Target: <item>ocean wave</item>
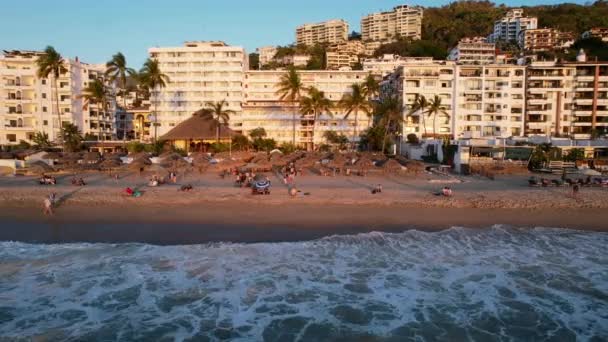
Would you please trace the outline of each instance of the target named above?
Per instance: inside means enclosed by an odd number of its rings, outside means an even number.
[[[524,229],[497,225],[486,229],[455,227],[437,233],[411,230],[400,233],[373,232],[355,235],[335,235],[312,241],[250,244],[220,243],[180,246],[158,246],[132,243],[126,244],[81,243],[48,245],[13,242],[0,242],[0,338],[43,338],[55,340],[121,340],[170,338],[180,340],[322,340],[380,338],[431,340],[460,340],[545,339],[584,340],[608,336],[608,254],[604,252],[608,241],[607,233],[546,228]]]

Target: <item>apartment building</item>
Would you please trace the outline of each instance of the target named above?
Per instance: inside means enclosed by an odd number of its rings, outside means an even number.
[[[456,67],[455,78],[453,130],[455,138],[490,138],[520,136],[524,135],[525,85],[525,66],[491,64],[482,66],[462,65]]]
[[[297,54],[293,55],[288,55],[284,56],[281,60],[282,65],[292,65],[295,67],[305,67],[308,63],[311,58],[311,55],[305,54]]]
[[[510,41],[517,41],[521,31],[525,30],[536,29],[538,24],[538,21],[536,17],[524,17],[524,11],[520,8],[516,8],[508,11],[504,17],[495,22],[493,34],[490,35],[489,40],[491,42],[495,42],[499,40]]]
[[[494,43],[488,43],[484,37],[473,37],[471,38],[464,38],[459,41],[456,47],[452,48],[449,53],[448,60],[456,61],[461,64],[490,64],[496,62],[496,47]]]
[[[536,52],[558,50],[562,50],[571,46],[575,40],[574,34],[570,32],[564,32],[551,28],[544,28],[540,29],[527,29],[520,32],[518,40],[520,47],[526,51],[535,53]]]
[[[245,98],[243,105],[242,126],[233,128],[242,133],[246,134],[255,128],[262,127],[266,130],[268,137],[274,139],[279,143],[292,143],[292,129],[294,112],[296,117],[296,144],[310,148],[313,142],[317,144],[325,143],[323,136],[324,131],[332,130],[352,138],[355,124],[354,114],[346,120],[343,119],[345,114],[343,109],[337,108],[332,109],[331,114],[323,113],[317,122],[315,133],[312,137],[312,127],[313,121],[311,116],[301,116],[298,106],[282,100],[276,93],[278,84],[285,71],[271,71],[246,71],[244,84]],[[304,87],[315,87],[324,92],[326,97],[332,101],[338,102],[344,94],[349,93],[351,84],[363,82],[369,73],[362,71],[328,71],[299,71],[300,76]],[[368,118],[363,113],[359,113],[358,127],[357,131],[361,132],[369,126]]]
[[[603,42],[608,42],[608,27],[596,27],[584,32],[581,36],[584,39],[595,37],[596,38],[600,38]]]
[[[361,21],[361,33],[363,41],[376,41],[389,42],[395,40],[397,36],[410,38],[414,40],[421,39],[422,29],[423,8],[418,6],[399,5],[395,7],[390,11],[374,13],[364,16]]]
[[[527,78],[526,135],[559,136],[567,135],[575,139],[589,139],[594,132],[604,133],[608,132],[608,62],[591,62],[581,61],[572,63],[538,62],[533,63],[528,67]]]
[[[415,134],[422,137],[441,136],[448,136],[456,138],[499,137],[522,136],[524,131],[525,87],[525,67],[512,65],[459,65],[451,61],[433,61],[429,62],[409,62],[402,66],[390,77],[393,83],[389,88],[396,92],[403,102],[405,122],[402,135]],[[431,116],[421,111],[409,113],[417,97],[423,96],[429,101],[433,100],[435,95],[440,96],[445,113]]]
[[[400,66],[388,79],[391,84],[386,88],[397,94],[403,102],[404,110],[403,116],[405,121],[403,125],[403,137],[413,133],[419,136],[426,137],[436,135],[453,135],[452,125],[453,109],[453,100],[455,84],[456,63],[449,61],[431,61],[409,61]],[[447,115],[440,115],[432,119],[422,112],[409,113],[418,96],[423,96],[430,100],[436,95],[440,97]]]
[[[311,24],[305,24],[296,28],[296,44],[313,45],[321,43],[340,43],[348,40],[349,26],[347,22],[341,19],[332,20]]]
[[[367,55],[368,51],[365,44],[360,40],[352,40],[345,42],[331,45],[327,47],[326,62],[326,69],[333,70],[337,70],[354,67],[359,61],[361,56]]]
[[[238,126],[240,122],[241,104],[243,100],[243,82],[244,74],[247,69],[247,55],[242,47],[230,46],[220,41],[194,41],[185,43],[180,47],[158,47],[149,49],[150,57],[159,61],[161,71],[169,77],[169,81],[165,87],[151,92],[151,108],[153,113],[157,110],[157,124],[152,128],[157,130],[156,135],[161,136],[171,130],[174,126],[188,118],[196,111],[203,108],[206,104],[225,100],[227,104],[225,108],[236,112],[231,118],[230,123]]]
[[[22,140],[32,144],[31,138],[37,132],[47,133],[51,141],[59,141],[61,123],[71,123],[77,126],[83,135],[100,140],[112,140],[115,136],[114,102],[109,103],[105,112],[101,104],[95,103],[85,104],[80,95],[89,82],[97,78],[102,78],[105,70],[105,65],[93,65],[80,62],[78,58],[66,60],[64,65],[67,71],[61,74],[57,82],[57,96],[54,87],[54,82],[52,78],[38,78],[36,60],[44,53],[37,51],[14,50],[4,52],[0,59],[0,145],[17,144]],[[58,99],[59,114],[57,110],[56,99]],[[109,91],[114,91],[112,86]]]
[[[260,47],[256,49],[256,51],[259,55],[259,66],[263,66],[273,61],[277,51],[277,47],[275,46],[266,46],[264,47]]]
[[[363,70],[372,74],[380,76],[386,76],[396,71],[398,67],[403,66],[407,64],[414,63],[432,63],[433,59],[432,57],[402,57],[398,55],[386,54],[381,57],[375,58],[367,58],[362,60]]]

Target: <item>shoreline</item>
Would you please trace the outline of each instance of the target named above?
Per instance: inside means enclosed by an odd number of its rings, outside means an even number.
[[[591,208],[568,209],[558,208],[526,209],[412,207],[390,204],[383,205],[286,203],[281,205],[269,205],[262,203],[248,203],[244,208],[239,201],[233,203],[223,202],[196,203],[199,206],[161,205],[134,205],[127,208],[120,204],[91,206],[73,203],[68,206],[60,206],[53,217],[44,217],[39,207],[28,205],[15,205],[1,204],[0,220],[4,223],[0,229],[0,240],[39,243],[61,243],[84,242],[122,243],[133,242],[161,245],[176,245],[221,242],[245,243],[262,242],[307,241],[333,235],[356,234],[377,231],[395,233],[413,229],[429,232],[447,229],[451,227],[488,228],[498,224],[524,228],[542,227],[561,228],[607,232],[608,228],[606,222],[607,214],[605,209]]]

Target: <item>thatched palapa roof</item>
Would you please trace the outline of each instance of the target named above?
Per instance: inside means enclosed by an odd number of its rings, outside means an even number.
[[[212,140],[216,139],[216,130],[212,125],[211,121],[198,115],[193,115],[192,117],[180,123],[164,135],[159,138],[159,140],[167,140],[171,141],[178,140]],[[227,126],[220,126],[220,139],[228,139],[233,132]]]

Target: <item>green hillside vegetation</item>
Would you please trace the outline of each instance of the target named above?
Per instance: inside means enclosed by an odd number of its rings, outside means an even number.
[[[381,46],[374,55],[392,53],[404,56],[431,56],[437,59],[445,58],[449,49],[455,46],[459,40],[465,37],[488,36],[493,30],[494,21],[502,17],[510,8],[503,5],[497,6],[493,3],[488,1],[457,1],[444,6],[425,8],[422,29],[422,41],[412,41],[405,39],[400,39],[396,42]],[[577,36],[592,27],[608,27],[608,1],[600,0],[589,5],[569,4],[547,5],[524,7],[524,15],[538,17],[540,27],[556,28],[565,31],[573,32]],[[591,48],[587,55],[596,56],[602,60],[606,60],[605,46],[596,42],[577,42],[575,47],[562,56],[572,60],[580,47]],[[508,50],[513,51],[513,44],[506,44],[501,44]]]

